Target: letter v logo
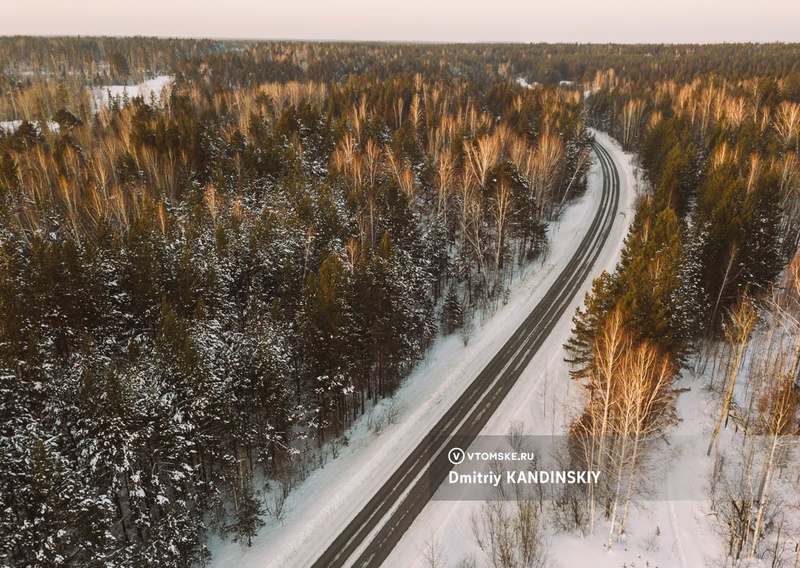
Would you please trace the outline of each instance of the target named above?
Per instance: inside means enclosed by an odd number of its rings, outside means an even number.
[[[465,457],[465,452],[461,449],[456,447],[451,449],[448,453],[448,459],[452,465],[458,465],[464,461]]]

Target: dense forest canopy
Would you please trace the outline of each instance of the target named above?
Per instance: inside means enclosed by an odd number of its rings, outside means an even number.
[[[462,331],[466,342],[472,319],[502,303],[519,266],[547,253],[547,226],[585,186],[592,124],[639,153],[650,191],[640,202],[619,270],[596,281],[571,343],[578,377],[601,391],[596,337],[613,325],[625,330],[625,345],[651,351],[672,378],[699,337],[714,336],[742,294],[765,294],[798,246],[800,45],[460,45],[261,42],[126,38],[15,38],[0,38],[0,232],[0,511],[0,560],[13,565],[190,566],[208,556],[204,542],[212,530],[249,543],[267,512],[279,519],[280,500],[264,502],[254,480],[266,479],[270,495],[288,491],[315,463],[324,444],[344,443],[347,427],[377,401],[391,396],[437,335]],[[162,93],[139,97],[132,85],[159,75],[172,77]],[[93,93],[119,83],[133,88],[101,105]],[[594,429],[598,401],[591,401],[574,428]],[[674,392],[659,392],[659,412],[668,418]]]

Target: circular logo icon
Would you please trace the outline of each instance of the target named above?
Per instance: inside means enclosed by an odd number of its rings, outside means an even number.
[[[461,464],[464,460],[466,455],[463,449],[455,447],[448,452],[448,459],[452,465],[457,465]]]

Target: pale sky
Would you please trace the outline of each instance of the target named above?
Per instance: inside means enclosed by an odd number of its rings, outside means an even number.
[[[519,42],[743,42],[800,42],[800,0],[374,0],[284,0],[0,0],[0,35],[134,35],[225,38],[468,42],[488,41]]]

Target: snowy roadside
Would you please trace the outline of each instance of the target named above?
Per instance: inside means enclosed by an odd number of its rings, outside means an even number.
[[[366,417],[362,417],[348,433],[349,445],[340,449],[339,457],[313,473],[287,497],[282,523],[271,521],[254,540],[251,549],[213,537],[211,545],[213,567],[232,566],[243,568],[271,566],[306,566],[311,564],[333,540],[344,525],[351,520],[458,397],[536,305],[568,262],[586,231],[598,206],[602,181],[599,166],[595,165],[590,172],[588,192],[566,210],[561,220],[550,228],[551,253],[543,263],[535,263],[516,276],[508,302],[481,325],[477,323],[474,335],[466,348],[457,334],[439,339],[394,397],[394,403],[399,410],[394,424],[387,425],[377,437],[368,429]],[[605,250],[599,260],[594,277],[604,268],[615,265],[630,215],[626,215],[615,224]],[[622,210],[630,210],[634,199],[632,173],[620,168],[623,190],[621,204]],[[552,336],[540,352],[550,354],[563,343],[563,337],[553,342]],[[574,312],[571,307],[554,336],[559,336]],[[611,144],[604,135],[598,133],[598,139],[612,151]],[[520,395],[519,384],[504,404]],[[499,416],[509,411],[502,406]]]
[[[679,396],[677,403],[678,415],[683,421],[668,433],[672,456],[652,478],[664,486],[671,500],[637,503],[631,509],[624,540],[609,551],[605,548],[608,538],[607,523],[598,523],[594,534],[582,538],[578,535],[561,533],[552,537],[551,557],[558,562],[553,565],[568,568],[585,566],[587,561],[599,568],[641,567],[662,568],[696,568],[725,565],[721,536],[717,531],[708,500],[690,500],[685,498],[686,487],[696,488],[707,483],[707,474],[715,461],[705,456],[705,444],[698,444],[698,440],[707,440],[710,433],[709,424],[713,425],[710,396],[704,389],[705,381],[686,370],[676,387],[690,389]]]

